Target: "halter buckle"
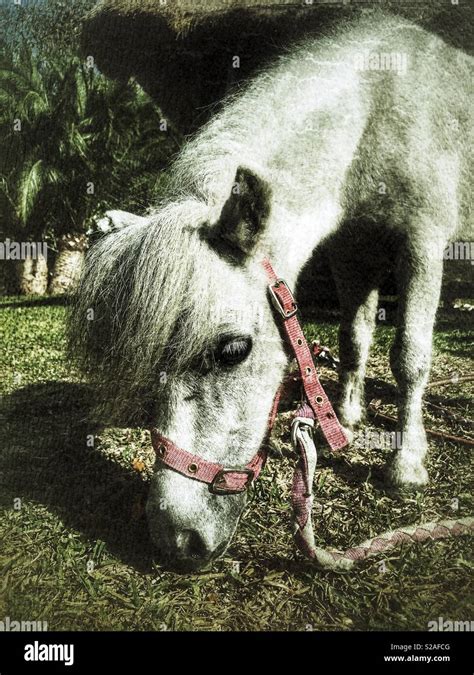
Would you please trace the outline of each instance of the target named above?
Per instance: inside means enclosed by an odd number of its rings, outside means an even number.
[[[273,283],[268,286],[270,293],[271,302],[275,308],[280,314],[284,319],[289,319],[297,313],[298,309],[297,304],[294,298],[293,294],[285,280],[281,278],[277,278]],[[280,285],[284,286],[288,292],[290,296],[293,309],[286,311],[284,307],[280,301],[278,296],[275,291]]]
[[[219,471],[214,477],[209,486],[210,492],[217,495],[222,495],[239,494],[245,491],[255,477],[255,472],[251,469],[246,468],[242,469],[233,469],[227,468]],[[225,475],[230,473],[233,474],[243,474],[247,476],[247,479],[241,487],[233,488],[226,487]]]

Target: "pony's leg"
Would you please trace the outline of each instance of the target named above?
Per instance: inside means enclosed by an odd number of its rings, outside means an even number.
[[[399,389],[399,404],[398,409],[400,446],[397,450],[389,471],[390,478],[393,483],[400,486],[421,486],[427,482],[428,475],[423,463],[427,448],[427,441],[422,418],[422,396],[428,380],[431,362],[432,338],[435,316],[439,301],[442,277],[442,261],[431,258],[422,248],[412,252],[405,249],[398,259],[397,279],[399,286],[399,306],[397,331],[390,355],[391,367]]]
[[[357,270],[354,265],[341,265],[337,262],[333,262],[332,267],[336,283],[341,309],[341,320],[339,334],[340,377],[341,393],[338,409],[340,420],[348,433],[348,437],[352,440],[354,428],[363,420],[365,411],[364,398],[364,390],[365,370],[374,331],[378,299],[378,289],[372,281],[362,276],[360,266]]]

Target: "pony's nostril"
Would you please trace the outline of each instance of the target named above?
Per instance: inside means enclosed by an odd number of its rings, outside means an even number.
[[[177,541],[179,552],[183,558],[202,559],[208,558],[211,554],[213,552],[209,550],[204,540],[199,533],[194,530],[186,530],[178,535]]]

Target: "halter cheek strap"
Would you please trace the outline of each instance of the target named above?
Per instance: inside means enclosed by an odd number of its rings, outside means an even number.
[[[283,320],[284,333],[297,361],[304,393],[303,400],[294,415],[291,431],[292,444],[297,453],[298,457],[294,472],[291,494],[295,543],[303,554],[311,559],[316,557],[316,547],[312,520],[313,492],[313,482],[317,461],[317,453],[313,438],[313,426],[317,419],[331,449],[337,450],[347,445],[347,439],[318,377],[311,352],[296,314],[297,308],[294,298],[285,281],[276,275],[269,261],[265,259],[263,265],[270,283],[269,290],[274,307]]]
[[[318,421],[331,449],[336,451],[347,445],[348,441],[326,394],[319,380],[310,349],[305,338],[297,314],[297,306],[292,293],[283,279],[277,277],[268,259],[265,259],[262,263],[270,283],[269,290],[273,305],[283,320],[283,327],[289,344],[297,360],[306,400]]]

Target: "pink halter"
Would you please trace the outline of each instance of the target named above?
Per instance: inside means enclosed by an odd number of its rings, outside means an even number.
[[[265,259],[262,263],[270,282],[269,288],[270,298],[278,314],[281,318],[288,342],[297,360],[306,400],[303,412],[304,417],[313,419],[316,417],[331,449],[336,450],[347,445],[347,440],[329,400],[319,380],[314,364],[310,349],[303,334],[297,315],[297,307],[293,295],[284,280],[277,277],[269,261]],[[189,478],[208,484],[211,492],[220,495],[241,493],[258,477],[268,457],[263,445],[253,458],[242,468],[227,468],[218,463],[211,462],[178,447],[169,439],[161,435],[157,429],[152,429],[151,433],[153,446],[158,457],[163,464]],[[276,415],[282,387],[275,396],[269,419],[268,435],[271,429]],[[302,417],[301,407],[297,416]]]

